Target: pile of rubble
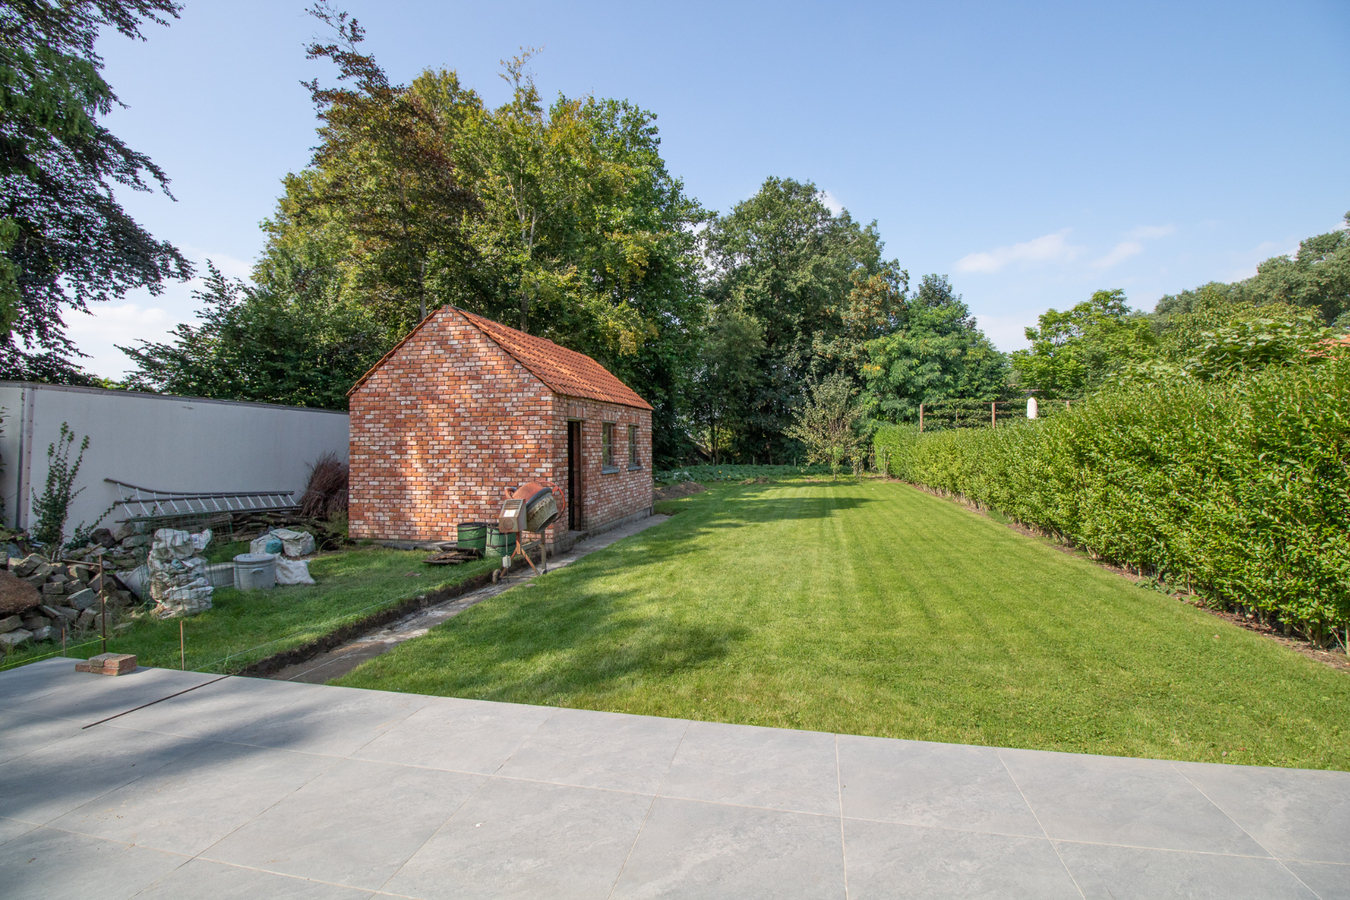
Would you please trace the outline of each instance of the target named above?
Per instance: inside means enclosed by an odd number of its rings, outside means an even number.
[[[60,641],[64,632],[71,640],[103,629],[100,609],[106,610],[106,629],[111,633],[122,620],[130,616],[135,607],[136,597],[106,572],[101,576],[97,567],[79,563],[53,563],[34,553],[22,558],[9,558],[7,571],[0,571],[0,651],[7,652],[31,642]]]
[[[89,543],[80,548],[63,551],[66,557],[73,560],[91,562],[96,569],[99,559],[103,561],[105,570],[127,570],[134,569],[144,562],[152,539],[151,534],[138,532],[134,526],[128,523],[119,523],[110,528],[99,528],[92,532]]]

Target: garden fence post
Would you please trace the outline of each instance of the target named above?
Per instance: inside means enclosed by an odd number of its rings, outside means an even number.
[[[991,427],[996,427],[996,401],[991,403]]]
[[[920,402],[919,409],[919,432],[922,433],[924,429],[924,404]]]

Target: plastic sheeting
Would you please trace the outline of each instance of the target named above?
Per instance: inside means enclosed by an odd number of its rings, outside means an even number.
[[[314,537],[310,533],[284,529],[273,529],[250,542],[250,552],[257,554],[268,553],[280,556],[283,552],[286,557],[295,558],[307,556],[315,552],[316,547]]]
[[[316,584],[308,570],[308,560],[290,559],[279,556],[275,559],[276,583],[281,585]]]
[[[157,604],[154,614],[162,619],[196,614],[211,608],[213,589],[206,575],[207,561],[201,554],[212,538],[209,530],[197,534],[171,529],[160,529],[155,532],[147,562],[150,596]]]

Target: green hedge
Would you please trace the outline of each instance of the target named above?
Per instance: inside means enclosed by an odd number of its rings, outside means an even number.
[[[1146,389],[1120,387],[1096,396],[1051,419],[1002,427],[926,433],[902,426],[884,427],[874,439],[878,462],[895,477],[998,510],[1021,523],[1047,531],[1106,560],[1138,568],[1225,605],[1254,610],[1320,638],[1350,623],[1350,359],[1342,355],[1219,383],[1180,380]]]

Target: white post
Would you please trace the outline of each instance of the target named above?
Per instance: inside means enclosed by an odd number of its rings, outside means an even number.
[[[1033,396],[1028,398],[1027,405],[1027,418],[1033,420],[1038,418],[1038,406],[1036,398]]]

